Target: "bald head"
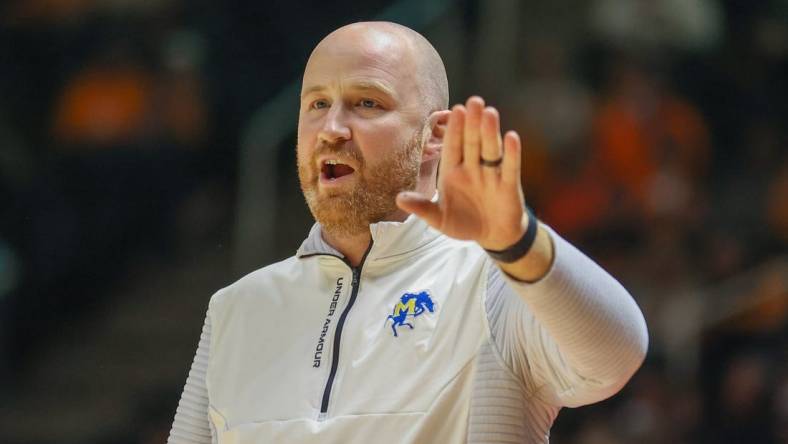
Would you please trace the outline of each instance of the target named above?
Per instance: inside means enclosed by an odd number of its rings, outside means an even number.
[[[356,51],[378,62],[382,70],[398,68],[406,74],[417,90],[423,106],[423,110],[427,115],[434,111],[448,109],[449,96],[447,75],[441,57],[425,37],[410,28],[392,22],[360,22],[344,26],[332,32],[321,41],[313,51],[307,64],[307,72],[315,59],[328,54]]]
[[[437,168],[445,125],[448,118],[448,85],[443,64],[437,52],[423,36],[404,26],[383,22],[366,22],[344,26],[325,37],[312,52],[304,71],[300,102],[297,149],[300,181],[310,209],[326,231],[337,237],[369,233],[369,224],[383,220],[404,220],[407,215],[395,205],[396,196],[403,190],[415,190],[426,195],[435,194]]]

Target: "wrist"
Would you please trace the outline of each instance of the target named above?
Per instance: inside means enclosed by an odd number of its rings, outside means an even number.
[[[523,235],[513,244],[501,250],[485,249],[486,252],[495,260],[502,263],[512,263],[518,261],[528,254],[532,247],[536,239],[538,225],[538,221],[531,211],[526,207],[524,213],[524,222],[525,226]]]

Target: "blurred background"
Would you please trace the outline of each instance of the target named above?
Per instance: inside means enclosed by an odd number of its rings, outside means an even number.
[[[787,0],[365,0],[263,2],[247,0],[5,0],[0,5],[0,430],[3,443],[164,443],[196,346],[210,294],[252,270],[294,254],[312,222],[297,185],[294,149],[300,75],[311,48],[328,32],[348,22],[377,18],[396,21],[423,32],[445,57],[454,103],[478,93],[502,111],[504,127],[519,130],[526,144],[525,197],[538,215],[611,271],[633,293],[649,321],[651,343],[647,362],[621,394],[594,406],[563,410],[553,429],[552,443],[788,443],[788,34]]]

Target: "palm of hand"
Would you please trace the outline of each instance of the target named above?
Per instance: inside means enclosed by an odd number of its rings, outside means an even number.
[[[519,136],[511,130],[501,141],[498,112],[493,108],[484,108],[484,101],[478,97],[470,97],[466,107],[458,105],[452,109],[444,135],[438,184],[439,202],[430,202],[427,198],[411,193],[402,193],[397,200],[400,207],[419,216],[432,226],[447,235],[458,239],[475,241],[485,248],[493,250],[503,250],[514,244],[525,231],[522,222],[524,211],[524,202],[520,178],[521,147]],[[481,158],[489,160],[503,159],[500,166],[481,166]]]
[[[476,241],[486,248],[500,250],[512,245],[522,235],[521,226],[523,199],[519,187],[515,190],[495,184],[483,184],[480,177],[476,177],[460,165],[446,171],[439,180],[439,200],[438,204],[441,214],[440,225],[435,227],[448,236],[458,239]]]

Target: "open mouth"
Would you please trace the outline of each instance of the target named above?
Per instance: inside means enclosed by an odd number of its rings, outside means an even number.
[[[321,168],[321,179],[332,181],[351,174],[355,171],[352,167],[336,160],[331,159],[323,162]]]

